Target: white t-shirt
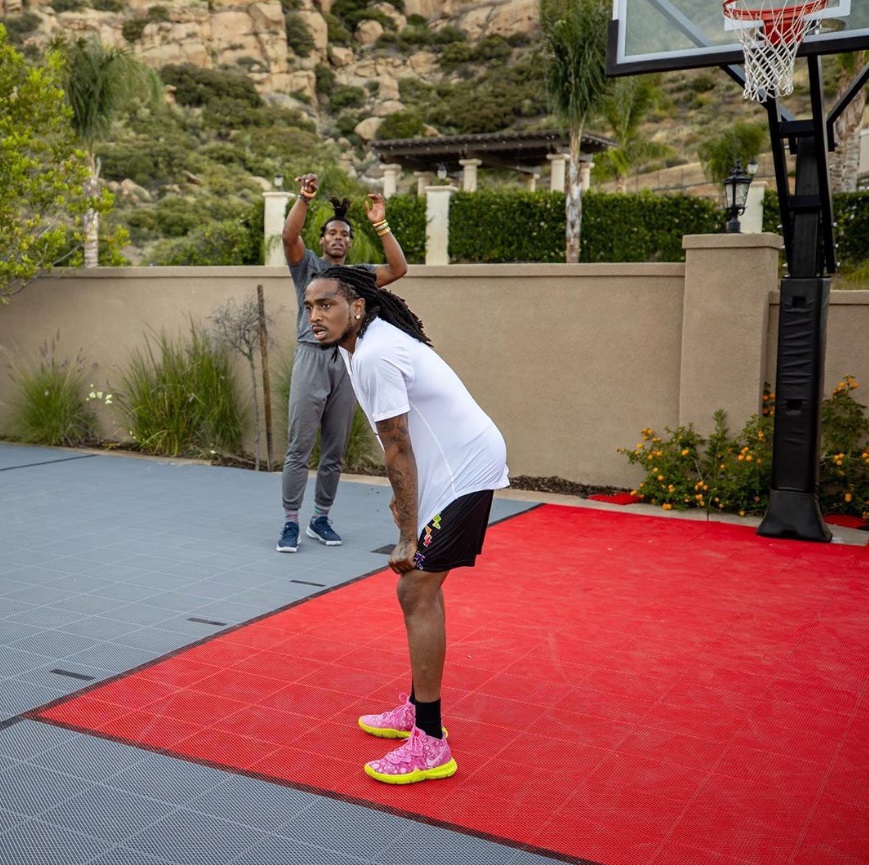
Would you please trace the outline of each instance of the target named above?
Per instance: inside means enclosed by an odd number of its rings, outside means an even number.
[[[418,471],[418,532],[453,500],[470,493],[509,486],[505,443],[500,431],[475,401],[456,374],[433,349],[379,318],[374,318],[358,341],[353,356],[341,348],[340,353],[347,367],[357,399],[376,433],[376,422],[407,413],[410,437]]]

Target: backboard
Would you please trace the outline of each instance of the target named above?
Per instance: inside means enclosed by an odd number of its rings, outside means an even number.
[[[607,58],[607,74],[611,76],[700,67],[742,64],[744,57],[737,34],[723,13],[721,0],[613,0],[613,19],[610,24]],[[799,51],[799,55],[844,53],[869,48],[869,0],[829,0],[825,9],[814,22]],[[779,0],[782,6],[792,5],[795,0]]]

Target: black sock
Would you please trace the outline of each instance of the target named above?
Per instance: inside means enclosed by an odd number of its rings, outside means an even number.
[[[441,699],[430,702],[416,702],[416,726],[428,735],[438,739],[442,739]]]
[[[414,705],[416,705],[416,701],[414,687],[412,683],[409,699],[409,702]]]

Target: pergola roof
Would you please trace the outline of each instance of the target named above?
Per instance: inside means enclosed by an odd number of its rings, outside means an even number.
[[[398,164],[408,170],[435,172],[442,163],[451,174],[460,170],[459,160],[474,158],[481,160],[480,168],[500,168],[530,173],[546,163],[546,155],[567,152],[569,141],[567,133],[551,130],[536,132],[506,132],[486,134],[412,138],[372,141],[370,145],[382,162]],[[581,136],[581,154],[591,155],[615,146],[615,142],[601,136],[587,133]]]

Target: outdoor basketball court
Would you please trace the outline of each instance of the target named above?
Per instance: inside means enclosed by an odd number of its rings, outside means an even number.
[[[866,532],[836,528],[836,544],[761,539],[752,525],[666,517],[639,506],[580,507],[498,497],[486,550],[477,569],[454,572],[447,585],[450,644],[445,694],[446,720],[459,771],[453,779],[392,789],[365,777],[360,766],[390,747],[357,729],[357,714],[391,705],[410,680],[402,627],[383,551],[393,537],[387,488],[377,482],[345,482],[333,515],[346,540],[339,549],[306,543],[295,556],[273,552],[279,524],[279,475],[123,457],[0,445],[0,641],[3,645],[0,738],[0,861],[6,863],[414,863],[757,863],[869,862],[869,692],[869,552]]]

